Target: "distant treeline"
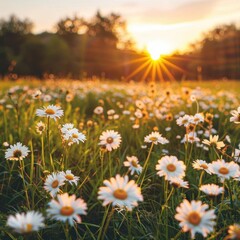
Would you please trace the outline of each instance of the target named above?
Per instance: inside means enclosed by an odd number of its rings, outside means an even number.
[[[135,50],[134,43],[126,30],[126,23],[120,15],[112,13],[108,15],[104,16],[99,12],[89,21],[79,17],[67,18],[60,20],[55,27],[55,33],[44,32],[40,34],[32,34],[33,23],[27,19],[21,20],[13,16],[6,20],[0,20],[0,76],[14,79],[20,76],[35,76],[41,78],[52,76],[59,78],[67,77],[77,79],[94,76],[104,77],[114,79],[119,79],[121,78],[129,80],[129,76],[135,80],[141,79],[146,70],[144,67],[140,69],[146,58],[146,53],[140,53]],[[176,53],[171,56],[165,57],[165,59],[160,65],[160,69],[163,79],[170,80],[172,75],[176,79],[219,79],[223,78],[236,79],[240,79],[240,30],[234,24],[218,27],[204,35],[203,39],[195,44],[191,44],[191,49],[188,53],[180,54]],[[145,74],[147,80],[151,78],[150,72],[149,76]],[[135,75],[132,73],[139,68]],[[158,73],[155,78],[159,78]]]

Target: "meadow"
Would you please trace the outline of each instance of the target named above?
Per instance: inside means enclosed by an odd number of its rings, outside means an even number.
[[[198,239],[240,239],[240,191],[239,187],[240,173],[240,139],[240,81],[218,81],[159,83],[115,82],[87,79],[83,81],[54,81],[22,80],[11,82],[5,80],[0,83],[0,239],[44,239],[48,240],[63,239],[71,240],[82,239],[143,239],[177,240]]]

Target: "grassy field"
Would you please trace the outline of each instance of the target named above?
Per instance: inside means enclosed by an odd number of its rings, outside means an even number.
[[[239,167],[240,141],[239,112],[233,120],[232,110],[237,110],[240,105],[240,81],[214,81],[170,83],[150,83],[146,84],[103,81],[98,80],[74,81],[40,81],[28,79],[15,82],[0,81],[0,158],[0,239],[124,239],[192,239],[240,239],[240,212]],[[13,218],[18,213],[26,213],[33,210],[41,214],[37,217],[32,216],[25,220],[23,214],[16,224]],[[83,199],[73,206],[72,202],[64,203],[68,197],[64,193]],[[215,188],[208,186],[205,193],[200,187],[207,184],[216,184]],[[81,222],[72,221],[76,215],[81,215]],[[58,204],[58,213],[50,210]],[[20,142],[26,149],[15,145]],[[210,136],[220,136],[213,140]],[[127,177],[132,181],[127,184]],[[112,178],[111,182],[103,181]],[[115,177],[119,175],[126,178]]]

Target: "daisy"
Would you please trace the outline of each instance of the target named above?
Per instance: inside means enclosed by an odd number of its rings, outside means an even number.
[[[178,188],[182,187],[183,188],[189,188],[189,184],[188,182],[183,180],[184,179],[178,178],[171,178],[170,180],[169,178],[170,185],[171,183],[174,187]]]
[[[39,132],[40,136],[46,129],[46,125],[41,121],[36,124],[36,130],[38,134]]]
[[[122,140],[121,141],[121,137],[119,133],[113,130],[108,130],[103,132],[99,139],[100,139],[100,141],[99,145],[104,145],[108,151],[112,151],[113,149],[117,149],[119,146]]]
[[[120,175],[116,175],[115,179],[113,177],[108,180],[104,180],[104,187],[100,187],[98,193],[98,199],[103,200],[103,206],[105,206],[111,203],[112,203],[113,206],[117,206],[121,208],[127,207],[126,208],[131,211],[133,207],[137,206],[138,205],[137,201],[143,201],[143,197],[141,193],[141,188],[137,186],[137,185],[134,180],[128,181],[128,176],[121,177]]]
[[[41,228],[44,227],[44,219],[42,214],[34,211],[30,211],[26,213],[17,213],[15,216],[11,215],[8,217],[6,225],[14,229],[15,232],[22,233],[27,233],[35,231],[37,231]]]
[[[71,226],[73,226],[75,221],[78,223],[81,223],[81,217],[78,215],[86,215],[87,206],[83,199],[79,198],[77,200],[75,195],[73,195],[69,196],[67,192],[63,194],[58,194],[57,196],[57,200],[52,199],[49,204],[48,203],[49,207],[47,210],[48,215],[52,217],[52,219],[53,219],[64,222],[68,221]]]
[[[59,172],[64,176],[65,180],[66,181],[70,183],[72,186],[73,184],[77,185],[79,178],[78,176],[74,176],[74,174],[72,174],[71,170],[66,170],[66,172],[62,171],[63,172]]]
[[[186,167],[183,162],[184,161],[180,161],[174,156],[165,156],[158,160],[158,164],[156,166],[156,170],[160,170],[156,173],[161,177],[162,176],[164,176],[166,180],[170,180],[173,178],[183,178],[185,175],[185,171]]]
[[[207,172],[208,174],[212,174],[210,170],[209,169],[208,163],[204,160],[197,160],[195,161],[194,161],[192,165],[194,169],[199,170],[203,170]]]
[[[196,132],[191,132],[187,134],[185,134],[185,135],[181,142],[183,143],[188,142],[192,143],[197,142],[201,141],[200,140],[197,136]]]
[[[186,127],[188,126],[190,122],[189,123],[190,117],[190,116],[186,114],[182,117],[179,117],[176,121],[177,125],[182,126],[182,125]]]
[[[240,107],[237,108],[239,109],[231,111],[232,117],[230,117],[230,122],[233,122],[237,124],[240,124]]]
[[[234,159],[235,161],[240,163],[240,149],[235,149],[234,152]]]
[[[219,185],[213,184],[205,184],[207,185],[202,185],[199,189],[205,193],[206,194],[213,197],[218,195],[224,192],[224,188],[222,187],[217,186]]]
[[[47,107],[42,108],[44,109],[37,109],[36,114],[37,116],[42,117],[46,117],[53,118],[56,122],[56,119],[61,117],[62,115],[63,117],[63,110],[58,106],[50,105]]]
[[[99,115],[103,113],[103,107],[99,106],[95,108],[94,111],[95,114]]]
[[[213,162],[209,164],[209,169],[213,174],[217,174],[221,179],[222,180],[229,179],[232,177],[237,177],[239,173],[239,165],[232,161],[230,162],[224,162],[226,161],[222,159]]]
[[[123,166],[129,167],[130,174],[132,175],[136,172],[138,174],[140,174],[142,171],[142,167],[137,163],[139,162],[137,157],[136,156],[128,157],[127,155],[127,162],[126,160],[123,164],[125,165]]]
[[[83,142],[86,140],[86,136],[82,133],[77,130],[79,129],[74,128],[70,130],[69,130],[66,135],[67,136],[67,140],[71,140],[69,141],[75,143],[79,144],[80,141]]]
[[[162,144],[166,144],[170,142],[165,138],[163,137],[162,136],[159,132],[153,132],[144,138],[144,142],[151,143],[153,143],[157,145],[158,143]]]
[[[74,124],[70,123],[65,123],[67,124],[63,124],[61,130],[62,133],[65,134],[69,131],[74,128]]]
[[[218,141],[219,137],[218,135],[213,135],[215,136],[210,135],[210,139],[209,140],[205,139],[202,141],[202,143],[210,146],[217,147],[215,148],[220,149],[225,146],[224,142],[222,141]]]
[[[6,150],[5,154],[5,158],[8,160],[16,160],[14,161],[22,160],[27,156],[28,156],[29,151],[30,152],[28,148],[24,145],[21,145],[23,144],[19,142],[13,145],[9,145],[11,146]]]
[[[204,122],[204,115],[202,113],[199,113],[195,114],[196,115],[190,117],[189,122],[190,122],[197,125],[198,124],[201,122]]]
[[[45,181],[44,185],[44,189],[48,192],[49,192],[52,197],[55,197],[56,195],[60,190],[60,186],[64,185],[65,184],[64,182],[66,178],[60,173],[53,173],[49,175],[48,175]]]
[[[190,202],[188,200],[184,199],[182,203],[176,208],[177,214],[175,215],[175,219],[181,222],[179,224],[184,232],[190,231],[191,233],[191,237],[194,238],[197,232],[201,234],[205,237],[207,237],[208,233],[212,232],[214,230],[213,228],[215,224],[215,222],[213,221],[216,217],[213,210],[205,211],[208,207],[207,203],[202,205],[202,201],[196,201],[194,200]]]
[[[234,224],[230,226],[229,225],[228,234],[228,235],[226,239],[229,239],[240,240],[240,225],[238,224]]]

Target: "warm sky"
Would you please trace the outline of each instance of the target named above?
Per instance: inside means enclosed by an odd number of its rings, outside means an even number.
[[[200,38],[202,33],[207,31],[217,25],[232,22],[240,24],[240,0],[0,0],[0,18],[8,18],[9,15],[14,14],[21,18],[28,18],[35,23],[34,32],[38,33],[45,30],[52,31],[54,26],[61,18],[69,16],[71,17],[75,15],[89,19],[99,10],[104,14],[108,14],[111,12],[119,13],[128,23],[128,30],[133,37],[140,48],[152,46],[156,49],[156,45],[164,53],[170,53],[176,49],[180,50],[186,48],[188,44]]]

